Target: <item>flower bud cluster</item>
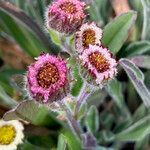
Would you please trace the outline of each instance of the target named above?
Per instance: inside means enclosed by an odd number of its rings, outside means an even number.
[[[83,23],[86,17],[85,10],[86,5],[83,1],[77,0],[55,0],[48,8],[46,14],[46,24],[48,29],[52,28],[59,32],[63,33],[68,34],[74,33],[75,45],[76,52],[77,56],[77,60],[80,60],[80,66],[82,66],[80,70],[82,75],[82,69],[86,72],[87,76],[83,76],[88,82],[88,78],[97,85],[102,87],[108,80],[113,79],[117,72],[116,68],[117,64],[116,60],[113,58],[111,53],[108,49],[103,46],[101,42],[102,36],[102,29],[94,22],[88,23],[90,22]],[[69,92],[69,74],[70,74],[66,61],[61,58],[48,54],[43,54],[36,58],[35,63],[30,65],[28,69],[27,76],[27,88],[29,92],[31,97],[35,99],[41,103],[49,103],[63,99]]]

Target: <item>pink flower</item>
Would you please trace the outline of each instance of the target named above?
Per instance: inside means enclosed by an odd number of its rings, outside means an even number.
[[[66,62],[63,60],[54,56],[47,54],[43,54],[37,58],[35,63],[29,66],[27,74],[27,86],[30,93],[31,97],[35,98],[37,101],[41,101],[45,103],[47,103],[52,98],[57,95],[58,97],[58,93],[64,89],[67,84],[67,72]]]
[[[82,63],[85,68],[87,68],[91,76],[95,78],[96,84],[101,85],[103,85],[104,81],[111,79],[112,79],[117,72],[116,66],[117,66],[116,60],[112,58],[112,56],[110,52],[105,48],[94,45],[90,45],[88,49],[84,49],[86,50],[79,56]]]
[[[95,23],[96,22],[91,22],[93,23],[86,23],[81,26],[79,30],[79,31],[76,32],[75,37],[75,46],[78,52],[81,53],[85,50],[83,49],[87,49],[89,46],[90,45],[97,45],[95,44],[101,45],[101,42],[100,41],[102,37],[102,29],[98,27]]]
[[[52,28],[60,32],[64,33],[69,34],[75,31],[82,23],[85,17],[84,9],[85,7],[85,3],[80,1],[81,0],[58,0],[54,2],[49,6],[46,13],[46,19],[47,29]]]

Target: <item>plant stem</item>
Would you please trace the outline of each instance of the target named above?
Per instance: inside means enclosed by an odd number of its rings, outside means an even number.
[[[74,114],[76,117],[77,112],[79,111],[80,107],[86,100],[90,94],[88,90],[87,89],[87,85],[88,84],[84,83],[81,93],[78,98],[77,100],[77,104],[76,105]]]
[[[80,128],[78,123],[73,116],[71,110],[70,112],[69,108],[66,108],[68,107],[60,102],[59,104],[60,104],[62,108],[63,106],[64,111],[65,110],[67,118],[68,123],[71,129],[71,131],[72,129],[74,133],[81,141],[82,137],[81,136],[82,132]]]
[[[78,123],[74,118],[72,114],[72,113],[67,110],[66,109],[67,119],[68,117],[68,122],[71,127],[74,131],[74,132],[78,137],[79,139],[83,138],[81,136],[82,132],[78,124]]]

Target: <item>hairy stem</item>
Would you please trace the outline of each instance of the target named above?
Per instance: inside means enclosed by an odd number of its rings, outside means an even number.
[[[79,111],[80,107],[86,100],[90,94],[88,90],[87,89],[87,85],[88,84],[84,83],[81,93],[78,97],[77,102],[75,109],[74,115],[76,116],[77,112]]]
[[[81,141],[82,137],[81,136],[82,132],[80,128],[78,123],[73,116],[72,113],[68,107],[60,102],[59,104],[60,104],[62,108],[63,106],[64,111],[65,110],[68,123],[71,129],[72,131],[73,129],[73,132]]]

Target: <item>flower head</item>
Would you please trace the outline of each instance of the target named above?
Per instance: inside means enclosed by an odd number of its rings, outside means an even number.
[[[0,120],[0,149],[3,150],[15,150],[17,149],[17,145],[21,143],[22,143],[23,137],[24,139],[23,129],[24,129],[22,124],[18,121],[16,120],[10,121],[6,121]]]
[[[102,35],[102,29],[97,26],[94,22],[90,23],[86,23],[81,26],[79,30],[79,31],[76,32],[75,39],[75,44],[77,51],[81,53],[86,49],[90,46],[88,45],[96,45],[96,44],[100,45],[102,43],[100,42]]]
[[[65,88],[68,82],[67,81],[67,71],[66,62],[63,60],[54,56],[47,54],[43,54],[37,58],[35,63],[29,66],[28,72],[27,75],[28,88],[30,92],[31,97],[32,97],[39,101],[43,103],[46,103],[50,101],[50,99],[53,99],[54,101],[54,96],[58,98],[57,96],[60,95],[62,96],[62,94],[60,94]]]
[[[75,31],[82,23],[85,17],[84,9],[85,7],[85,3],[80,1],[81,0],[58,0],[54,2],[49,6],[46,13],[46,19],[47,29],[52,28],[62,33],[70,34],[71,33]]]
[[[115,59],[113,59],[109,51],[105,48],[94,45],[90,45],[88,49],[87,49],[79,56],[84,67],[86,67],[91,75],[96,79],[96,84],[102,85],[104,81],[108,80],[112,78],[113,78],[117,71],[116,68],[117,64]]]

